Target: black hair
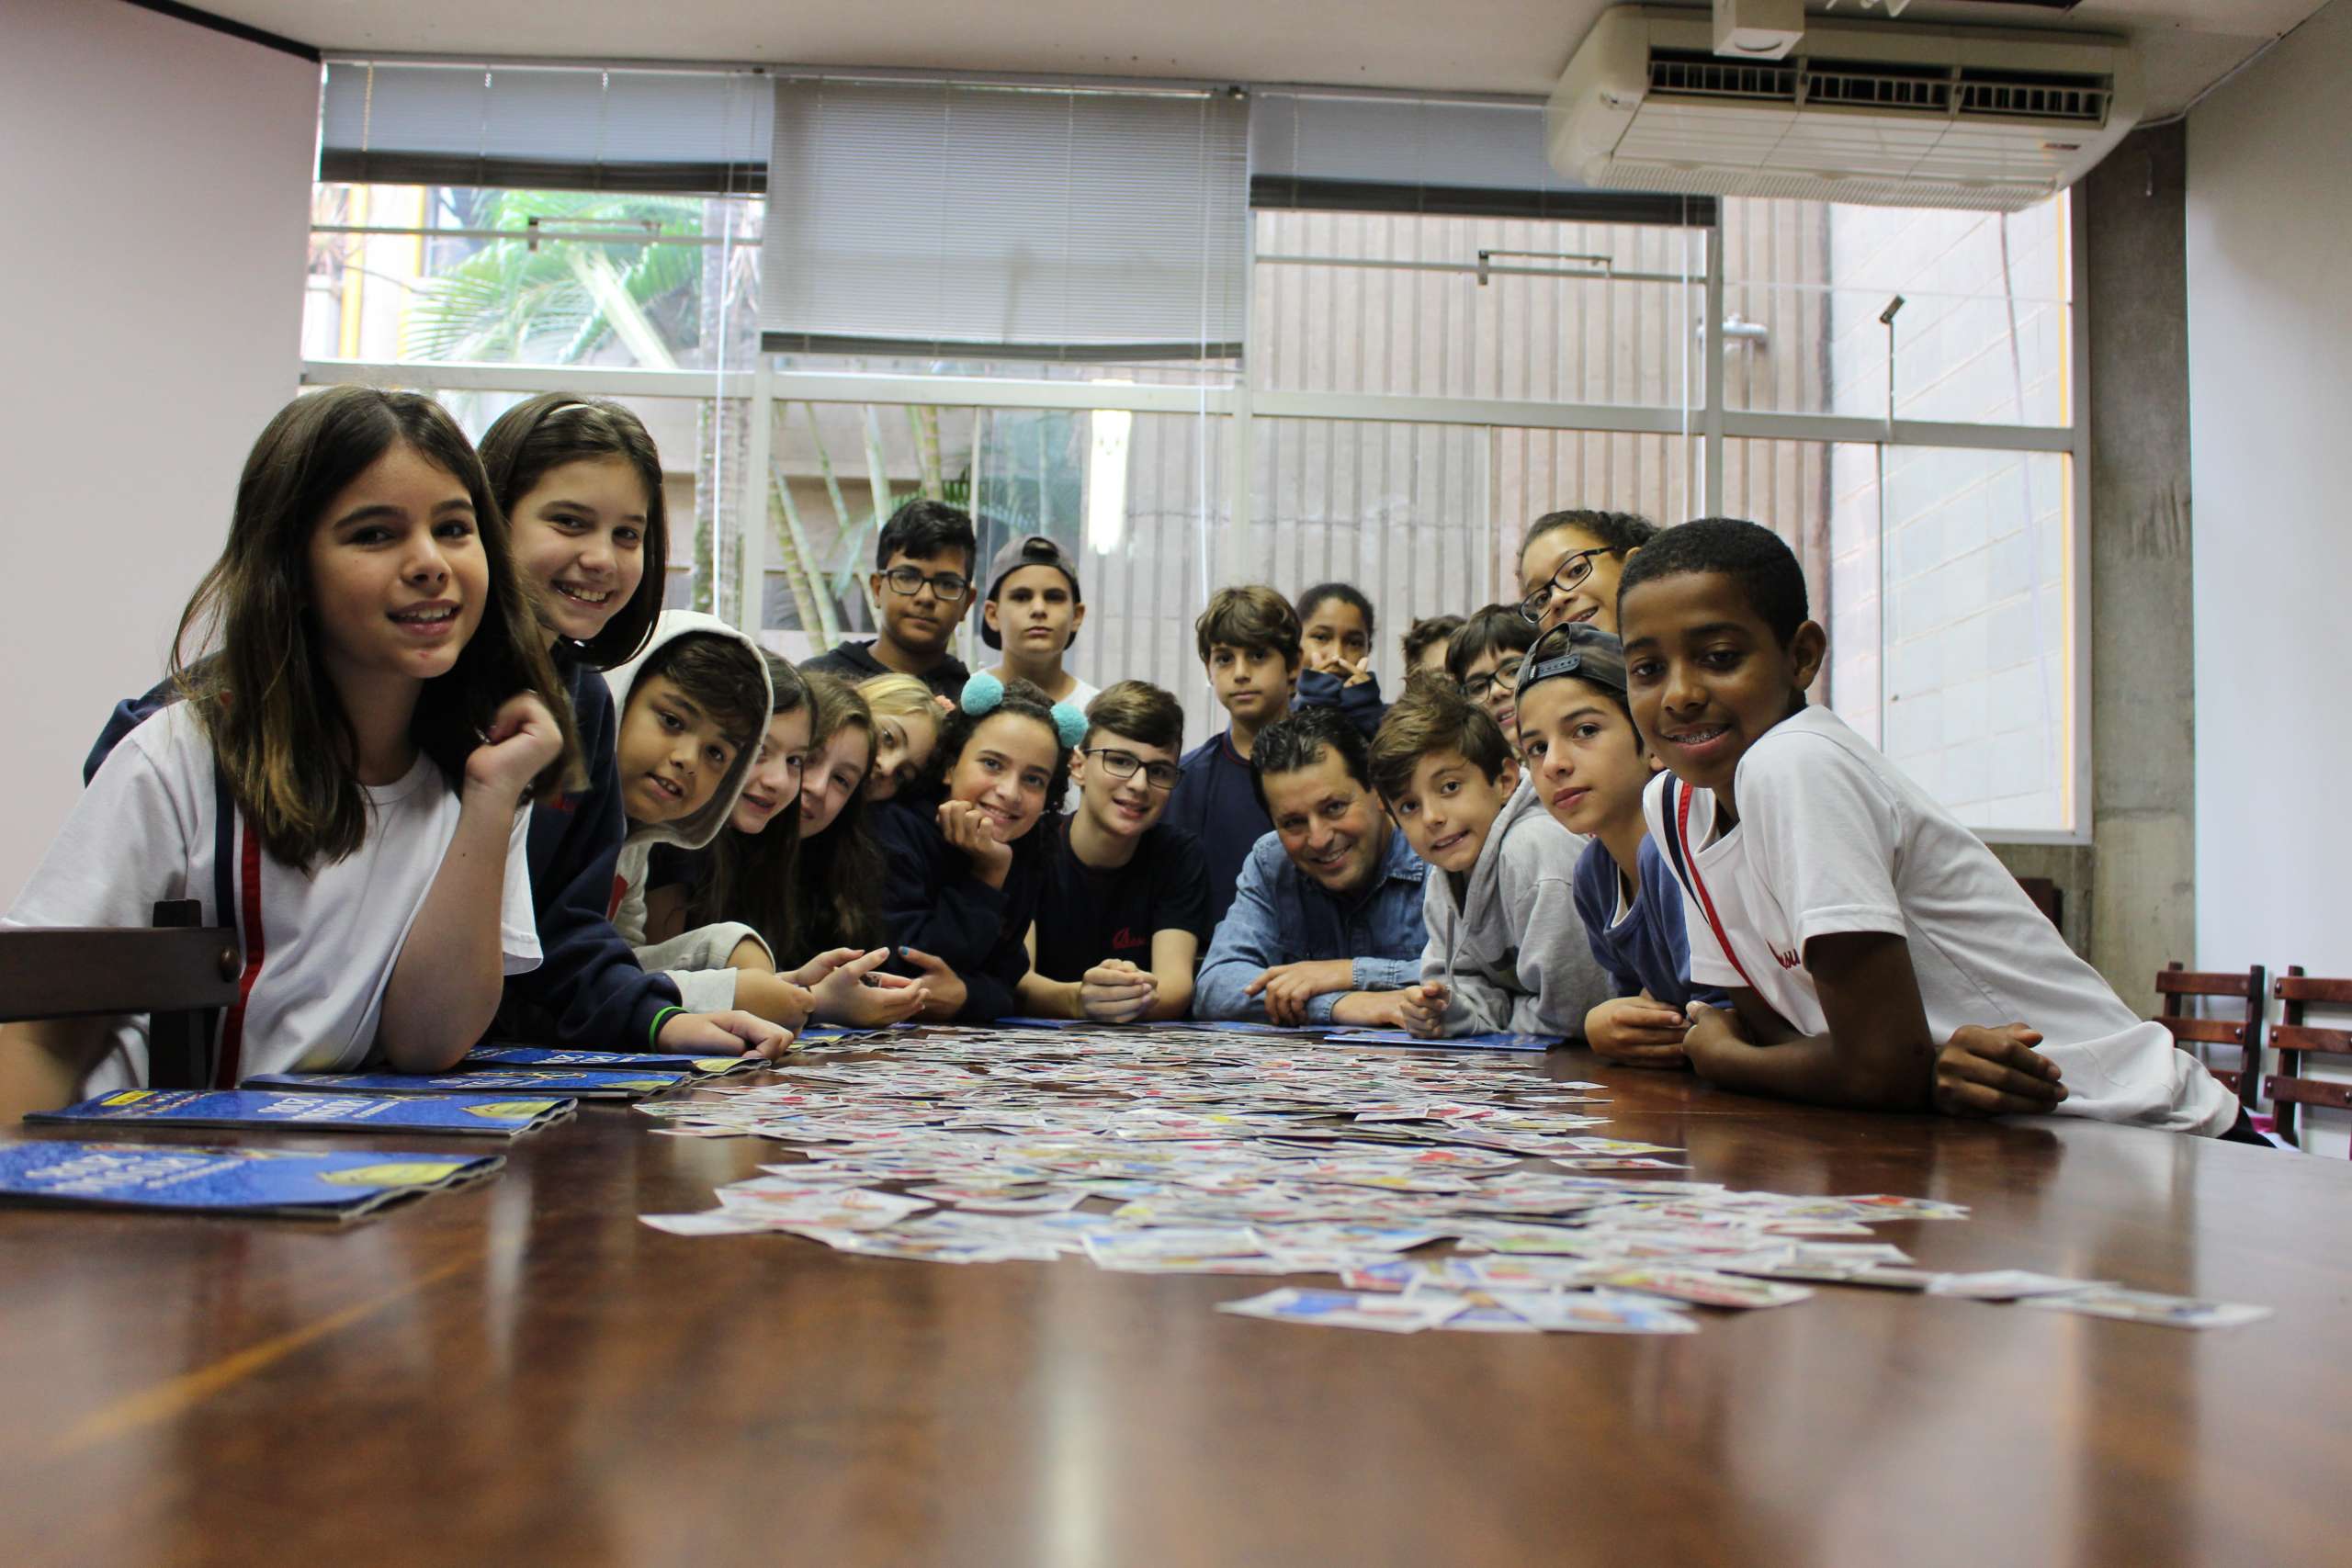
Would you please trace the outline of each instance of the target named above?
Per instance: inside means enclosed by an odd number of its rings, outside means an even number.
[[[1448,644],[1444,665],[1456,682],[1467,682],[1469,667],[1483,657],[1498,652],[1525,652],[1536,640],[1536,628],[1526,621],[1515,605],[1491,604],[1474,613],[1453,635]]]
[[[1781,647],[1788,648],[1809,615],[1809,598],[1802,565],[1786,543],[1770,530],[1749,521],[1710,516],[1664,530],[1627,563],[1619,583],[1619,605],[1627,592],[1643,583],[1674,575],[1707,573],[1728,576]]]
[[[1657,525],[1636,513],[1589,509],[1568,509],[1543,514],[1531,523],[1522,538],[1518,558],[1523,563],[1527,551],[1536,540],[1555,530],[1572,527],[1586,535],[1620,559],[1646,546],[1661,532]]]
[[[673,637],[647,656],[630,684],[631,700],[657,679],[666,679],[713,719],[739,752],[755,748],[770,716],[767,705],[773,695],[763,678],[762,656],[741,642],[715,632],[693,631]]]
[[[965,576],[968,578],[978,570],[978,541],[970,514],[960,507],[926,498],[916,498],[897,508],[879,533],[876,556],[876,571],[888,570],[892,556],[901,553],[917,559],[928,558],[948,549],[961,549],[966,558]]]
[[[1372,791],[1368,741],[1337,707],[1315,707],[1296,710],[1261,731],[1254,742],[1250,761],[1252,790],[1260,806],[1270,812],[1263,782],[1267,774],[1295,772],[1314,766],[1328,749],[1339,755],[1349,775],[1365,791]]]
[[[1335,581],[1317,584],[1304,591],[1295,601],[1297,615],[1302,625],[1311,618],[1316,609],[1325,601],[1337,599],[1356,608],[1363,618],[1368,643],[1376,634],[1376,615],[1372,603],[1362,592],[1351,584]]]
[[[1052,736],[1055,749],[1054,773],[1048,784],[1041,823],[1051,822],[1060,815],[1068,785],[1070,748],[1063,743],[1053,711],[1056,705],[1040,688],[1024,679],[1017,678],[1004,683],[1001,702],[978,716],[958,705],[943,716],[938,742],[929,761],[925,784],[941,789],[980,724],[1000,714],[1014,714],[1041,722]]]

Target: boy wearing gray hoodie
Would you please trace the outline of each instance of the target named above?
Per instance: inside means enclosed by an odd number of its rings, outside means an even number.
[[[1594,961],[1574,903],[1574,872],[1587,840],[1556,823],[1524,781],[1513,750],[1491,715],[1442,676],[1416,675],[1383,721],[1370,749],[1371,778],[1402,832],[1432,871],[1425,883],[1424,916],[1430,937],[1422,965],[1415,1032],[1444,1037],[1504,1031],[1577,1039],[1588,1010],[1612,994],[1610,979]]]
[[[667,973],[689,1011],[744,1008],[796,1028],[807,1015],[806,996],[774,975],[774,955],[748,924],[703,927],[655,945],[647,943],[646,885],[649,859],[657,843],[699,850],[727,823],[755,764],[773,695],[764,657],[752,637],[714,615],[673,610],[661,615],[650,644],[639,658],[606,672],[619,716],[616,736],[618,784],[628,829],[617,862],[609,918],[647,970]],[[754,950],[758,958],[740,969],[735,955]]]

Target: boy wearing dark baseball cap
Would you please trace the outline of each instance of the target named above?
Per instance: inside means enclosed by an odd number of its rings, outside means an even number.
[[[1044,535],[1029,535],[1011,541],[997,552],[989,570],[981,637],[988,648],[1001,650],[1001,660],[989,671],[1008,684],[1017,677],[1034,682],[1051,699],[1083,708],[1100,693],[1097,688],[1064,671],[1063,659],[1086,615],[1075,564],[1060,545]]]

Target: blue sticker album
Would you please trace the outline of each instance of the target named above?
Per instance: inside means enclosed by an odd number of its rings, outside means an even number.
[[[130,1089],[116,1091],[55,1111],[28,1113],[27,1122],[199,1126],[326,1131],[425,1133],[509,1137],[559,1122],[573,1113],[577,1102],[569,1099],[353,1095]]]
[[[403,1200],[485,1179],[503,1167],[503,1156],[368,1151],[325,1153],[156,1145],[121,1145],[62,1140],[0,1142],[0,1200],[45,1204],[126,1207],[239,1214],[347,1219]]]
[[[464,1072],[435,1076],[391,1073],[324,1074],[297,1073],[256,1075],[243,1081],[243,1089],[385,1095],[433,1095],[526,1094],[593,1099],[632,1099],[673,1089],[688,1080],[684,1073],[673,1072],[583,1071],[520,1069]]]

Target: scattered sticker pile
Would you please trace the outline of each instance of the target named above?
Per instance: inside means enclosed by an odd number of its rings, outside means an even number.
[[[1827,1198],[1747,1191],[1677,1179],[1679,1151],[1598,1134],[1597,1089],[1453,1061],[1236,1034],[1129,1029],[1087,1032],[936,1031],[911,1053],[789,1064],[775,1085],[703,1083],[689,1096],[639,1103],[673,1137],[757,1136],[798,1145],[804,1156],[718,1190],[714,1211],[641,1216],[645,1224],[683,1236],[784,1232],[856,1255],[947,1263],[1049,1261],[1074,1254],[1117,1272],[1338,1277],[1341,1290],[1281,1288],[1218,1309],[1283,1322],[1400,1331],[1693,1333],[1693,1306],[1761,1310],[1805,1301],[1815,1281],[2011,1302],[2178,1326],[2227,1326],[2268,1315],[2267,1309],[2201,1302],[2015,1270],[1953,1275],[1919,1269],[1899,1247],[1867,1239],[1873,1222],[1965,1219],[1964,1206],[1889,1194]],[[803,1056],[865,1053],[873,1043],[847,1038]],[[1449,1256],[1406,1256],[1449,1240]]]

